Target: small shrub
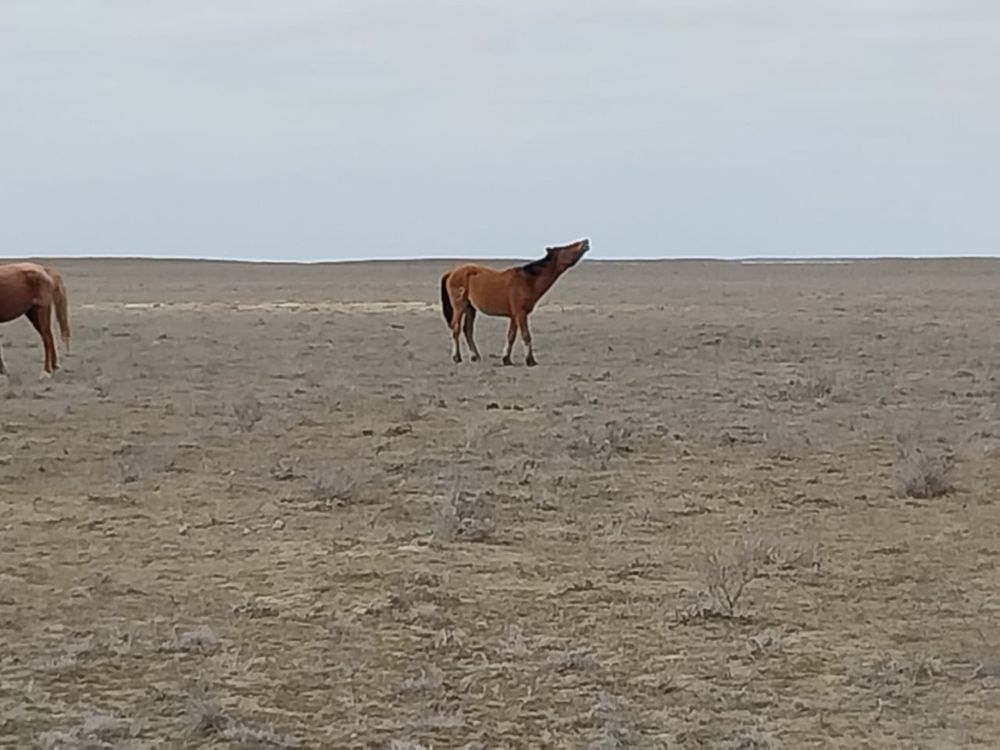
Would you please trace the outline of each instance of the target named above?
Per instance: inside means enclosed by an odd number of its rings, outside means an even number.
[[[340,472],[330,470],[314,472],[310,478],[310,496],[313,501],[323,504],[347,504],[354,498],[357,487],[357,480]]]
[[[580,427],[581,437],[573,444],[577,451],[587,458],[593,458],[597,459],[599,467],[602,471],[607,469],[612,458],[632,453],[633,428],[628,424],[612,420],[604,424],[601,428],[593,429],[584,426]]]
[[[429,664],[420,669],[419,674],[408,678],[403,681],[401,689],[405,693],[415,693],[433,695],[439,695],[443,693],[445,683],[444,674],[435,664]]]
[[[910,444],[901,443],[898,448],[898,454],[896,467],[898,480],[901,491],[908,497],[919,499],[927,499],[939,497],[949,494],[954,488],[951,479],[951,474],[954,464],[954,456],[949,449],[927,449]]]
[[[729,550],[715,549],[706,551],[701,571],[704,587],[696,603],[678,613],[680,622],[685,622],[715,618],[733,618],[739,616],[738,607],[747,586],[763,574],[762,569],[768,563],[767,550],[760,540],[752,542],[740,541]]]
[[[761,564],[770,567],[768,573],[792,571],[797,569],[818,568],[820,564],[818,546],[814,544],[775,542],[767,544],[759,544]]]
[[[301,456],[282,456],[277,459],[270,471],[272,477],[279,481],[288,481],[302,476],[301,465]]]
[[[447,543],[460,539],[467,541],[484,542],[493,538],[497,527],[493,517],[493,507],[488,496],[482,493],[473,493],[462,490],[457,483],[452,492],[443,497],[435,515],[434,538],[439,543]]]
[[[232,411],[236,421],[237,428],[240,432],[247,433],[251,432],[264,416],[264,411],[262,403],[254,396],[250,395],[240,402],[232,406]]]
[[[831,373],[816,370],[798,379],[793,387],[793,393],[798,400],[812,400],[818,403],[826,403],[833,396],[836,384],[835,379]]]
[[[555,671],[561,674],[571,672],[592,670],[597,666],[597,662],[591,651],[588,647],[582,647],[572,650],[557,652],[552,655]]]
[[[703,574],[709,600],[716,613],[729,617],[734,616],[746,586],[760,575],[762,565],[765,561],[765,551],[760,543],[739,542],[729,551],[711,550],[706,553]]]
[[[175,633],[175,649],[179,651],[210,653],[217,651],[221,645],[221,641],[214,629],[206,625],[202,625]]]
[[[215,736],[222,740],[242,746],[288,748],[301,748],[301,743],[294,737],[277,732],[273,727],[254,725],[233,717],[224,712],[218,703],[200,691],[189,697],[186,711],[188,720],[188,730],[190,735],[198,737]]]
[[[137,734],[139,727],[137,722],[123,718],[105,714],[87,714],[81,723],[67,731],[52,730],[41,733],[37,739],[38,746],[44,750],[69,750],[126,746],[129,739]]]

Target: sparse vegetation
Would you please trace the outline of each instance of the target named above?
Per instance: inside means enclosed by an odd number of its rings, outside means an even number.
[[[770,747],[862,739],[879,746],[917,739],[929,746],[989,745],[1000,734],[994,557],[1000,444],[995,385],[983,374],[996,369],[995,324],[1000,300],[975,273],[892,263],[861,269],[689,264],[589,265],[536,322],[540,367],[499,366],[503,321],[483,319],[483,362],[452,364],[429,265],[367,264],[305,268],[234,266],[204,274],[232,286],[179,274],[171,283],[109,260],[101,280],[80,260],[79,351],[51,381],[34,382],[35,331],[16,324],[0,330],[22,382],[0,399],[0,626],[0,746],[15,748],[276,747],[479,748]],[[918,486],[959,488],[942,500],[907,500],[899,468],[917,454],[940,457]],[[122,308],[120,300],[163,297],[163,307]],[[900,425],[913,425],[899,454],[891,438]],[[249,396],[248,416],[242,429],[232,407]]]

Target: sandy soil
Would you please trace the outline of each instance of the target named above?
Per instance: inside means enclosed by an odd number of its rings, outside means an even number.
[[[53,381],[40,381],[41,349],[26,320],[0,327],[11,377],[0,381],[0,740],[3,747],[712,747],[1000,747],[1000,511],[997,504],[1000,438],[1000,262],[980,261],[776,266],[693,262],[584,264],[560,281],[531,319],[540,367],[499,367],[505,322],[479,318],[478,341],[488,361],[454,366],[438,304],[438,280],[447,264],[433,262],[301,267],[142,261],[63,261],[76,333],[74,349]],[[924,479],[954,487],[941,497],[909,497],[902,484]]]

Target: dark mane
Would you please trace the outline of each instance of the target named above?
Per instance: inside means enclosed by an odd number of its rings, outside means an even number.
[[[532,261],[524,265],[519,267],[527,276],[536,276],[541,274],[548,268],[552,261],[551,255],[547,255],[540,259]]]

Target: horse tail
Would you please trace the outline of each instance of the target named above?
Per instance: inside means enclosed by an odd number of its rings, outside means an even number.
[[[451,274],[450,272],[444,275],[441,279],[441,297],[444,317],[449,326],[452,324],[453,314],[454,312],[447,286],[447,282]]]
[[[53,296],[57,321],[60,331],[62,340],[67,352],[70,350],[70,344],[71,334],[68,307],[68,295],[62,277],[57,273],[50,273],[54,283]]]

